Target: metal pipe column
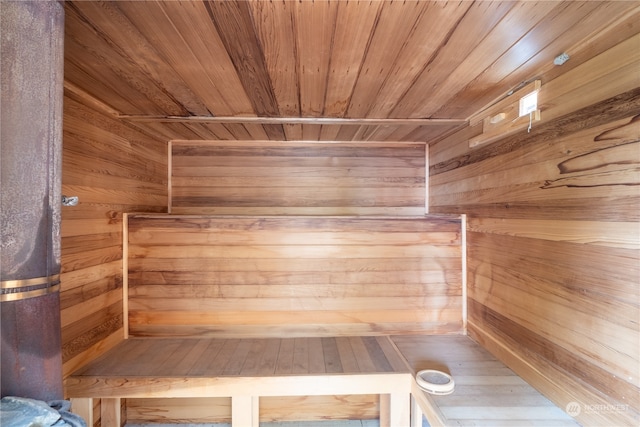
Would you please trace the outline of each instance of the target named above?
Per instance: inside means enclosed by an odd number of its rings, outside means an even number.
[[[59,285],[60,257],[62,125],[64,9],[60,1],[0,1],[1,113],[0,178],[0,236],[1,394],[32,398],[47,401],[63,398]]]

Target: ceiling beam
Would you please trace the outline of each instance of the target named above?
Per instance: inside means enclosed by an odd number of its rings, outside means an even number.
[[[134,122],[154,122],[199,123],[236,123],[240,124],[244,123],[259,124],[305,124],[328,125],[361,125],[426,126],[460,126],[468,124],[468,120],[464,119],[431,118],[415,119],[393,119],[371,118],[342,118],[320,117],[267,117],[245,116],[220,117],[212,116],[162,116],[140,115],[119,115],[119,118]]]

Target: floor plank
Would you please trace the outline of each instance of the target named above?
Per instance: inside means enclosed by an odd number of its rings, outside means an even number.
[[[326,372],[325,368],[324,355],[323,351],[322,346],[321,338],[314,337],[309,339],[309,372],[324,373]]]
[[[273,375],[275,372],[277,364],[277,358],[279,353],[280,345],[280,340],[276,339],[269,339],[266,346],[265,351],[262,356],[259,366],[258,375]]]
[[[309,338],[295,338],[294,341],[295,342],[294,349],[293,363],[292,374],[304,374],[309,373]]]
[[[329,338],[321,338],[322,345],[325,364],[326,373],[342,373],[343,371],[342,365],[339,353],[336,342],[336,338],[331,337]]]

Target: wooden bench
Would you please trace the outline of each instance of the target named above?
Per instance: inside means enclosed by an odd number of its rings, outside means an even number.
[[[123,398],[164,398],[231,397],[232,426],[258,426],[259,414],[258,406],[260,397],[283,396],[381,394],[381,424],[389,426],[409,425],[409,402],[411,390],[411,373],[388,336],[375,337],[223,339],[178,339],[130,338],[74,374],[66,380],[66,392],[73,402],[74,411],[83,416],[92,425],[93,399],[101,398],[101,417],[103,426],[122,425],[120,402]]]
[[[380,394],[380,426],[421,426],[423,412],[431,425],[547,425],[561,426],[576,425],[572,418],[554,405],[476,343],[466,336],[410,336],[236,339],[186,339],[130,338],[66,379],[65,384],[66,393],[73,403],[73,410],[93,425],[93,399],[101,399],[101,420],[103,426],[119,426],[125,422],[121,414],[121,398],[176,398],[231,397],[232,426],[257,426],[259,419],[259,402],[261,397],[360,394]],[[440,369],[450,373],[456,381],[456,391],[450,396],[431,396],[420,390],[414,380],[416,371],[429,368]]]
[[[467,336],[457,335],[426,336],[422,335],[392,336],[392,341],[414,374],[424,369],[437,369],[449,373],[455,380],[455,391],[451,395],[437,396],[422,392],[413,381],[412,392],[417,407],[424,412],[431,426],[470,426],[513,427],[522,426],[559,427],[579,425],[575,420],[521,378],[477,343]]]

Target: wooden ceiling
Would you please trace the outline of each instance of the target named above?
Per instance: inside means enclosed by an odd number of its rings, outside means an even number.
[[[599,34],[617,21],[637,12],[637,1],[337,1],[200,1],[66,1],[65,84],[68,93],[106,106],[114,114],[166,140],[189,140],[432,141],[467,123],[469,117],[518,86],[536,78],[548,79],[559,72],[552,62],[559,53],[568,52],[572,59],[562,67],[573,67],[593,54]]]

